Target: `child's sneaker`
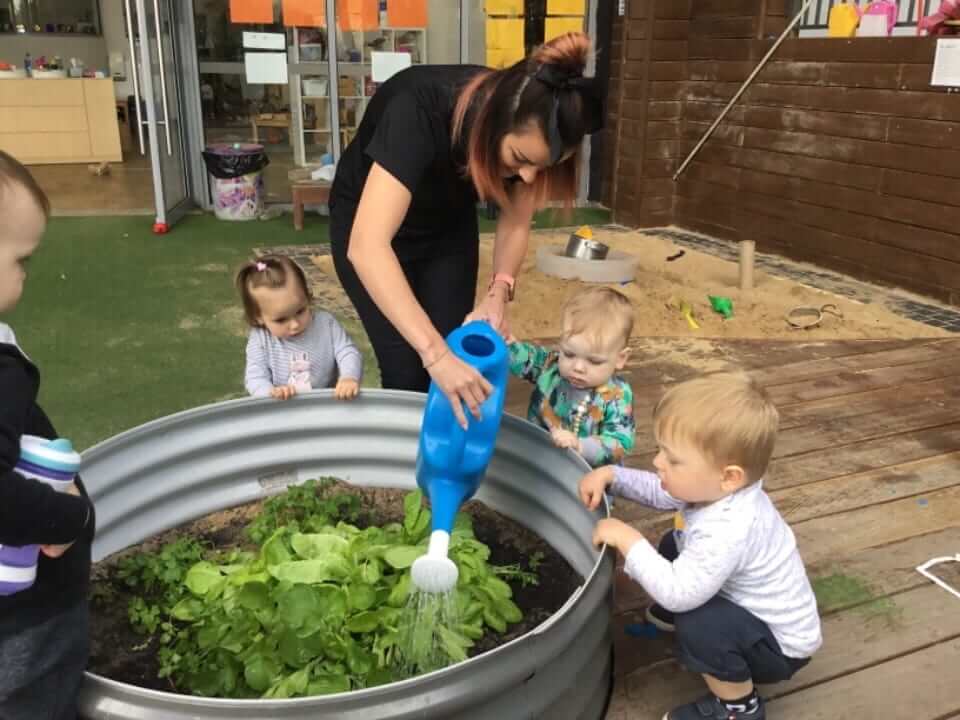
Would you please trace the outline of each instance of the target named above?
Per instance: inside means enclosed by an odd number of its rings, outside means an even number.
[[[764,702],[760,697],[754,694],[747,703],[725,703],[712,694],[708,694],[696,701],[676,708],[664,715],[662,720],[765,720]]]
[[[675,632],[675,627],[674,614],[657,604],[649,606],[646,610],[645,615],[647,622],[653,625],[663,632]]]

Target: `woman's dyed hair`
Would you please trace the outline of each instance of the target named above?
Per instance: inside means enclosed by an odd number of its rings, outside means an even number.
[[[493,201],[502,206],[510,205],[508,186],[503,176],[500,149],[504,136],[532,122],[543,132],[553,154],[566,156],[539,172],[533,186],[537,206],[542,207],[549,200],[560,200],[569,207],[576,197],[577,175],[582,137],[601,128],[603,113],[602,105],[592,80],[582,78],[590,49],[590,40],[582,33],[566,33],[539,47],[526,58],[508,68],[480,72],[469,81],[460,92],[453,117],[453,144],[464,149],[466,173],[471,179],[481,199]]]
[[[261,327],[260,309],[251,291],[255,288],[263,287],[277,289],[285,287],[290,277],[294,278],[308,302],[312,301],[312,294],[304,272],[291,258],[280,255],[265,255],[244,264],[238,271],[235,278],[235,284],[241,297],[246,321],[250,327]]]

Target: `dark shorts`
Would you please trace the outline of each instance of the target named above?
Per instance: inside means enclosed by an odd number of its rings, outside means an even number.
[[[439,333],[444,337],[461,325],[474,306],[478,275],[479,241],[475,226],[468,223],[466,228],[450,232],[450,237],[436,239],[435,250],[418,257],[399,257],[401,268],[416,298]],[[419,355],[387,318],[368,294],[346,255],[354,216],[346,210],[338,208],[332,211],[330,228],[331,252],[338,278],[355,308],[373,347],[380,368],[382,388],[425,392],[429,389],[430,379]]]
[[[77,700],[88,658],[89,648],[89,617],[87,601],[85,600],[72,608],[64,611],[35,626],[17,628],[16,617],[0,621],[0,720],[74,720],[77,716]]]
[[[770,684],[787,680],[808,663],[810,658],[797,659],[786,656],[768,626],[745,609],[722,597],[716,596],[705,604],[689,612],[675,614],[676,635],[678,660],[690,671],[711,676],[724,682],[744,682],[751,679],[757,684]],[[671,561],[679,555],[673,533],[669,532],[661,539],[659,553]]]

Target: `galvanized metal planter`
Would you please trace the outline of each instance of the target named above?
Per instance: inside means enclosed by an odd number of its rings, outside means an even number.
[[[593,550],[589,540],[596,517],[577,500],[576,484],[587,467],[579,457],[554,451],[546,433],[523,421],[505,417],[494,456],[477,498],[542,536],[586,579],[561,610],[523,637],[450,668],[389,685],[342,694],[291,700],[229,700],[197,698],[139,688],[88,673],[81,698],[81,711],[86,717],[109,720],[282,718],[356,720],[520,718],[601,719],[612,678],[611,653],[612,561]],[[97,560],[191,519],[263,497],[293,483],[320,476],[336,476],[360,486],[413,488],[418,431],[423,409],[422,395],[369,389],[351,405],[336,402],[329,391],[310,393],[288,402],[246,399],[206,406],[154,421],[108,440],[84,453],[83,475],[97,506],[98,532],[93,555]]]

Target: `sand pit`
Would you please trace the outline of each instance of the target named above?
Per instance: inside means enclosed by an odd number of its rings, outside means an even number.
[[[901,317],[882,305],[883,291],[878,291],[878,301],[865,304],[755,270],[755,289],[742,295],[738,288],[738,271],[736,263],[676,245],[668,239],[644,232],[594,228],[595,238],[617,250],[631,253],[641,258],[634,282],[616,286],[635,302],[636,311],[635,336],[710,338],[776,338],[802,341],[859,338],[946,337],[950,332]],[[546,276],[536,269],[536,249],[542,243],[565,244],[570,229],[532,232],[530,249],[518,282],[517,299],[510,309],[511,327],[518,338],[556,337],[560,330],[560,309],[562,302],[584,284]],[[821,306],[828,303],[837,304],[844,318],[826,315],[819,327],[806,330],[791,329],[783,316],[797,305]],[[350,306],[337,281],[330,256],[316,256],[313,261],[332,281],[317,296],[337,307]],[[481,237],[480,295],[491,275],[493,238],[490,234]],[[711,309],[707,295],[724,295],[733,299],[734,317],[725,320]],[[693,330],[675,306],[682,299],[691,305],[700,330]],[[684,256],[669,263],[665,259],[684,249]]]

